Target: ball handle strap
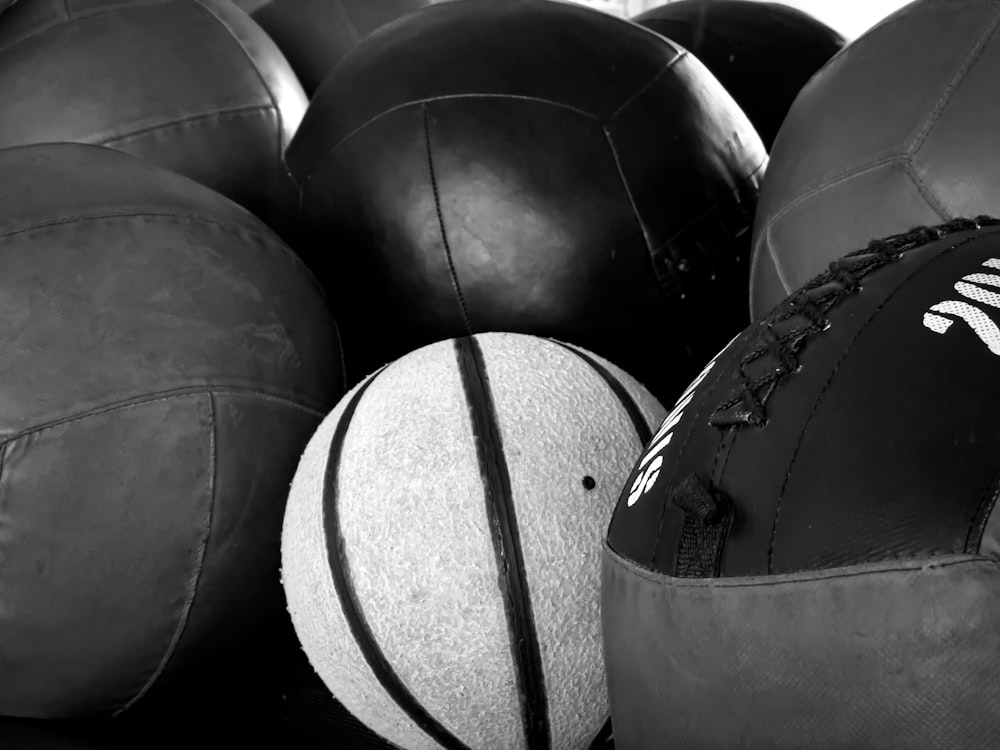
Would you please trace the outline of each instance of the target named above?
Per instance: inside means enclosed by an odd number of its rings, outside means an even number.
[[[719,577],[723,547],[730,531],[734,515],[734,505],[730,498],[708,480],[696,474],[692,474],[676,485],[671,493],[670,502],[682,510],[685,515],[677,550],[675,578],[702,578]]]

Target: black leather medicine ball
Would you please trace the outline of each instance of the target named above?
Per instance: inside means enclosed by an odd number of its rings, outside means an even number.
[[[806,12],[782,3],[756,0],[680,0],[655,7],[634,17],[634,21],[668,38],[688,50],[709,68],[749,117],[765,145],[769,149],[792,103],[801,89],[820,68],[844,46],[845,40],[841,35]]]
[[[331,292],[353,380],[422,345],[478,332],[505,331],[551,337],[580,345],[613,361],[663,398],[672,399],[701,363],[749,320],[746,305],[749,226],[766,154],[746,116],[703,65],[662,37],[620,18],[572,4],[545,0],[482,2],[461,0],[423,8],[379,29],[344,58],[320,87],[285,158],[302,191],[302,224],[307,241],[299,250]]]
[[[995,508],[1000,482],[1000,423],[992,406],[1000,399],[1000,232],[997,220],[961,220],[879,241],[840,260],[738,337],[706,367],[652,439],[628,480],[610,525],[604,559],[602,613],[613,722],[619,748],[660,748],[665,736],[678,747],[829,748],[880,747],[996,747],[1000,741],[1000,517]]]

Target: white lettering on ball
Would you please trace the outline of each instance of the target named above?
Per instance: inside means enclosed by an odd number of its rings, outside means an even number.
[[[923,316],[923,326],[936,334],[943,334],[949,330],[955,321],[951,317],[962,320],[987,347],[991,353],[1000,356],[1000,328],[992,318],[980,307],[963,300],[946,300],[933,305]],[[976,273],[967,275],[954,285],[955,290],[962,296],[978,304],[1000,309],[1000,295],[982,286],[1000,287],[1000,277],[996,274]],[[995,269],[1000,269],[1000,259],[990,258],[981,265]]]
[[[685,390],[650,441],[648,448],[638,463],[636,468],[639,472],[631,487],[626,507],[631,507],[655,485],[660,475],[660,468],[663,462],[662,452],[669,444],[673,436],[673,430],[682,418],[684,411],[693,399],[695,391],[708,375],[720,357],[739,336],[736,336],[712,359]]]

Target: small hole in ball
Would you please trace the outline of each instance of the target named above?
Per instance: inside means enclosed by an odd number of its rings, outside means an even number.
[[[594,478],[590,476],[584,476],[582,481],[583,487],[587,490],[593,490],[596,486],[596,482]]]

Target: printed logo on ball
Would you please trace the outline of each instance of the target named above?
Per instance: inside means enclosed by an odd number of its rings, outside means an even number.
[[[961,300],[945,300],[934,305],[923,316],[923,326],[938,334],[944,334],[956,322],[944,315],[949,315],[962,320],[993,354],[1000,356],[1000,328],[988,314],[982,309],[982,305],[1000,309],[1000,294],[983,287],[1000,288],[1000,275],[989,273],[974,273],[965,276],[953,286],[959,294],[979,305]],[[991,258],[983,262],[983,266],[993,269],[1000,269],[1000,259]]]
[[[670,443],[673,436],[673,430],[682,418],[685,410],[692,400],[696,390],[709,374],[720,357],[739,336],[736,336],[710,361],[683,393],[656,433],[651,439],[650,446],[637,465],[638,474],[630,488],[626,507],[631,507],[644,495],[654,487],[659,477],[663,461],[662,452]]]

